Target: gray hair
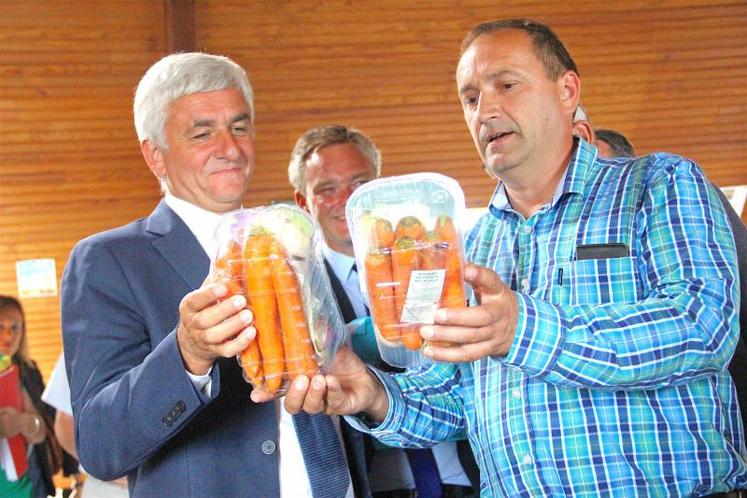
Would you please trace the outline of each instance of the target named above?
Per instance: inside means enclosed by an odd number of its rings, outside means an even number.
[[[297,141],[292,151],[288,169],[289,182],[298,192],[305,193],[305,177],[304,172],[308,158],[315,152],[325,147],[336,144],[352,143],[358,147],[374,168],[376,177],[380,177],[381,169],[381,153],[370,138],[358,129],[335,124],[313,128],[305,132]]]
[[[253,91],[245,71],[237,64],[227,57],[197,52],[172,54],[164,57],[149,68],[138,84],[135,94],[133,109],[135,126],[139,141],[149,140],[160,148],[167,149],[168,145],[165,138],[165,127],[170,105],[179,98],[196,93],[216,91],[232,88],[238,89],[243,95],[250,110],[252,122],[254,118]]]
[[[572,121],[574,123],[581,121],[586,121],[592,123],[583,105],[579,103],[574,113]]]

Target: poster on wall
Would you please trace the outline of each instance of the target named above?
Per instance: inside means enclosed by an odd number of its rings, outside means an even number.
[[[16,261],[16,267],[18,294],[21,299],[40,297],[51,297],[57,295],[57,277],[55,260],[52,258],[45,258],[43,259],[36,259],[20,260]]]

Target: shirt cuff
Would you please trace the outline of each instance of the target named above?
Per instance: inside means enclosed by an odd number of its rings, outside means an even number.
[[[545,374],[554,367],[565,341],[565,329],[559,309],[555,305],[520,293],[516,293],[519,305],[518,320],[516,331],[513,342],[504,362],[522,369],[530,376],[540,376]]]
[[[212,371],[212,365],[206,374],[201,375],[193,374],[190,372],[185,370],[193,385],[197,392],[208,398],[210,397],[212,381],[210,375]]]

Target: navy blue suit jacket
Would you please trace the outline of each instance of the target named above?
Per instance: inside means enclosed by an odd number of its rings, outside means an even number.
[[[209,259],[183,221],[162,201],[149,217],[80,241],[73,250],[62,280],[62,321],[65,355],[70,382],[78,451],[83,467],[97,478],[108,479],[128,475],[131,497],[279,497],[278,472],[278,417],[274,403],[255,404],[248,398],[252,387],[243,380],[236,358],[219,359],[211,371],[212,391],[209,398],[194,389],[182,362],[175,337],[179,304],[184,295],[200,286],[208,273]],[[348,455],[354,462],[358,455]]]

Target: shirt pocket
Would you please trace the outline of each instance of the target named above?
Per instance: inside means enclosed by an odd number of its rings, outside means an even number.
[[[639,300],[641,289],[640,281],[637,275],[635,258],[630,257],[595,259],[573,261],[570,265],[570,274],[567,286],[570,305],[621,303],[633,303]]]

